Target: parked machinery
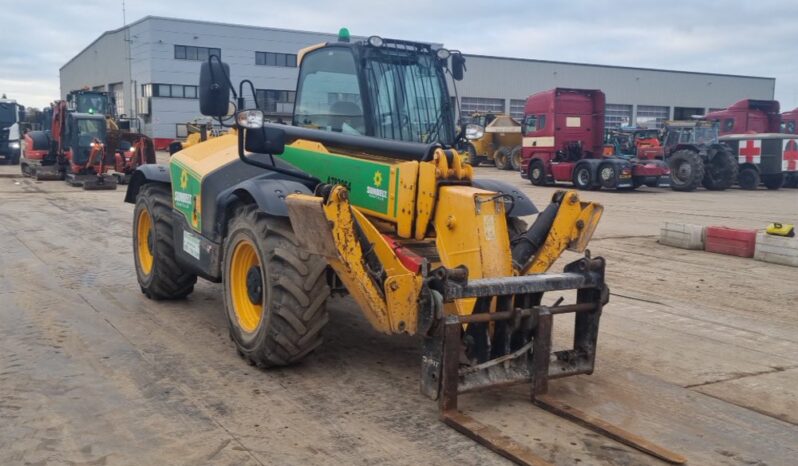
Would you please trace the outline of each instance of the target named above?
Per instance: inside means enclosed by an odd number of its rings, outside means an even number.
[[[215,129],[211,120],[202,121],[196,120],[185,124],[187,133],[185,140],[176,140],[169,144],[168,148],[170,155],[199,143],[220,135],[219,131]]]
[[[780,105],[778,101],[770,100],[762,100],[746,99],[735,103],[725,109],[711,112],[704,116],[704,120],[718,123],[719,135],[761,133],[778,133],[780,129]]]
[[[605,100],[604,93],[598,90],[556,88],[529,96],[525,105],[525,118],[522,128],[523,140],[521,176],[528,179],[535,185],[543,185],[555,182],[571,182],[579,189],[633,189],[642,185],[655,186],[669,186],[669,170],[665,163],[652,157],[648,159],[610,155],[604,155],[604,114]]]
[[[742,189],[753,190],[758,188],[760,184],[764,184],[767,189],[774,190],[780,189],[787,182],[792,183],[798,176],[798,138],[786,134],[772,133],[763,133],[759,134],[741,134],[729,135],[720,137],[720,141],[729,147],[732,153],[736,155],[739,166],[738,183]]]
[[[73,109],[79,113],[99,114],[104,116],[106,121],[105,160],[107,172],[115,178],[120,185],[128,182],[133,171],[140,165],[150,163],[156,163],[156,153],[152,139],[138,132],[138,120],[117,114],[115,102],[109,93],[103,91],[83,90],[69,92],[67,99]]]
[[[20,123],[25,119],[25,114],[24,107],[14,100],[8,99],[4,95],[0,100],[0,163],[3,163],[15,165],[19,164],[21,153],[21,132]]]
[[[658,129],[623,127],[618,129],[611,129],[605,130],[605,141],[603,155],[614,155],[626,158],[653,159],[662,159],[663,155],[659,138],[660,134]]]
[[[34,177],[38,180],[49,179],[62,179],[75,186],[82,186],[86,189],[116,189],[116,180],[105,173],[105,147],[106,129],[105,118],[102,114],[82,113],[68,109],[67,101],[61,100],[51,104],[51,122],[49,131],[29,131],[25,136],[25,147],[21,161],[21,168],[23,175]]]
[[[781,114],[780,134],[798,134],[798,108],[788,111]],[[786,176],[784,186],[791,188],[798,188],[798,174],[794,173],[791,173]],[[789,148],[785,146],[785,155],[790,159],[787,161],[792,161],[793,151],[798,150],[798,145],[795,140],[792,142],[788,142]]]
[[[543,464],[539,456],[457,410],[457,394],[501,385],[532,382],[535,402],[603,432],[654,455],[681,463],[685,459],[545,396],[549,379],[593,372],[600,313],[610,294],[604,283],[604,259],[586,256],[566,266],[564,273],[545,273],[565,249],[584,251],[601,215],[601,205],[581,202],[575,192],[558,192],[528,230],[517,217],[538,212],[525,196],[502,182],[474,179],[473,170],[453,147],[458,143],[446,75],[462,80],[465,59],[458,53],[420,43],[372,37],[352,44],[345,29],[337,41],[310,47],[298,52],[299,74],[293,126],[264,124],[262,111],[244,110],[243,84],[236,94],[229,85],[229,68],[214,56],[202,65],[199,87],[201,113],[221,119],[228,111],[231,90],[236,98],[238,131],[186,148],[171,157],[168,167],[145,165],[136,170],[124,200],[136,204],[133,222],[133,252],[141,291],[153,299],[182,298],[192,292],[197,276],[223,283],[224,304],[232,338],[241,356],[258,367],[284,366],[301,360],[321,344],[321,331],[329,318],[324,305],[331,290],[350,293],[373,328],[389,334],[419,334],[422,338],[422,392],[439,400],[442,420],[505,456],[523,464]],[[555,352],[551,347],[553,314],[575,313],[574,348]],[[541,306],[543,292],[576,289],[576,303]]]
[[[477,166],[481,163],[493,161],[496,167],[503,170],[519,170],[521,161],[521,124],[507,114],[475,113],[467,121],[467,128],[465,150],[468,160],[473,166]]]
[[[709,121],[694,120],[690,121],[669,121],[665,123],[663,135],[663,153],[671,171],[671,186],[674,191],[692,191],[701,185],[710,190],[724,190],[732,186],[737,179],[738,167],[737,161],[730,148],[718,141],[718,123]]]

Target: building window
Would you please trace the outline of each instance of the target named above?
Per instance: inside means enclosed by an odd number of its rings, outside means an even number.
[[[278,114],[283,114],[287,115],[293,113],[293,106],[296,94],[294,91],[267,89],[258,89],[256,92],[256,99],[258,107],[265,113]]]
[[[660,106],[638,105],[636,117],[636,123],[638,126],[650,128],[661,128],[666,120],[668,120],[670,113],[670,108],[666,106]]]
[[[297,55],[295,54],[278,53],[270,52],[255,52],[255,64],[258,65],[270,66],[287,67],[297,67]]]
[[[523,120],[524,114],[524,109],[526,101],[525,99],[510,99],[510,116],[519,121]]]
[[[605,128],[616,128],[630,125],[632,121],[632,105],[618,104],[606,104],[605,109]]]
[[[503,113],[505,110],[505,103],[504,99],[492,98],[468,97],[462,97],[461,102],[461,110],[462,114],[467,116],[477,112],[482,113]]]
[[[174,59],[189,60],[207,61],[210,55],[215,55],[221,59],[221,51],[219,48],[199,47],[195,46],[175,45],[174,48]]]
[[[159,97],[180,98],[197,99],[197,86],[193,85],[156,84],[143,84],[141,93],[142,97]]]

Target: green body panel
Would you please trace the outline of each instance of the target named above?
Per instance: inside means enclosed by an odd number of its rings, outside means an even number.
[[[339,184],[345,186],[350,194],[350,201],[353,205],[389,216],[389,192],[391,169],[391,164],[341,155],[314,151],[296,147],[286,146],[284,153],[278,157],[294,166],[318,178],[323,182],[333,184]],[[394,201],[398,198],[398,193],[393,192]],[[398,191],[398,183],[395,183],[394,190]]]
[[[186,218],[188,224],[196,231],[201,231],[201,227],[202,217],[198,209],[201,204],[199,198],[201,191],[201,178],[189,168],[173,158],[169,165],[173,191],[173,203],[174,209],[182,213]]]

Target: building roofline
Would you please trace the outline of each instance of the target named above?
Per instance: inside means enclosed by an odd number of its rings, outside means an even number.
[[[252,29],[335,36],[336,33],[303,30],[249,25],[243,24],[170,17],[148,15],[119,28],[104,32],[58,69],[60,71],[100,40],[107,35],[114,34],[149,20],[157,20],[176,21],[189,23],[208,24]],[[467,53],[463,56],[524,62],[581,66],[618,69],[677,73],[710,76],[767,80],[775,82],[776,77],[769,77],[729,74],[689,71],[654,68],[637,67],[614,65],[546,60],[488,55]]]
[[[503,60],[538,63],[566,65],[594,67],[644,71],[665,72],[684,74],[740,78],[757,79],[775,81],[776,77],[769,77],[742,75],[691,71],[656,68],[634,67],[630,66],[598,64],[594,63],[571,62],[523,58],[464,53],[463,55],[467,57],[472,57]]]

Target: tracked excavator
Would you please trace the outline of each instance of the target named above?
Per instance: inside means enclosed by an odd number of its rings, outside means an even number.
[[[550,380],[594,371],[600,315],[609,297],[603,258],[591,256],[586,248],[604,210],[600,204],[581,201],[575,191],[558,191],[543,212],[510,184],[474,178],[472,168],[455,149],[459,136],[446,79],[462,80],[465,60],[460,53],[420,43],[372,37],[352,43],[344,29],[337,40],[300,50],[296,104],[292,125],[268,124],[259,108],[245,108],[244,93],[254,87],[246,80],[234,87],[227,65],[214,56],[201,65],[199,88],[201,113],[233,125],[237,130],[176,152],[167,166],[145,165],[134,171],[124,200],[135,205],[133,220],[133,253],[141,292],[155,300],[183,298],[191,293],[198,277],[223,284],[223,299],[231,337],[239,354],[252,365],[267,369],[297,363],[322,345],[322,330],[329,319],[325,304],[332,290],[349,293],[374,329],[387,334],[419,335],[421,343],[421,392],[438,401],[442,421],[517,464],[549,464],[536,452],[458,410],[458,394],[524,382],[531,385],[532,400],[542,407],[674,464],[684,462],[681,456],[548,396]],[[568,349],[553,351],[552,328],[555,315],[575,314],[573,341]],[[548,271],[566,248],[584,254],[558,272]],[[575,291],[575,301],[543,305],[543,294]],[[528,229],[520,217],[538,215]]]

